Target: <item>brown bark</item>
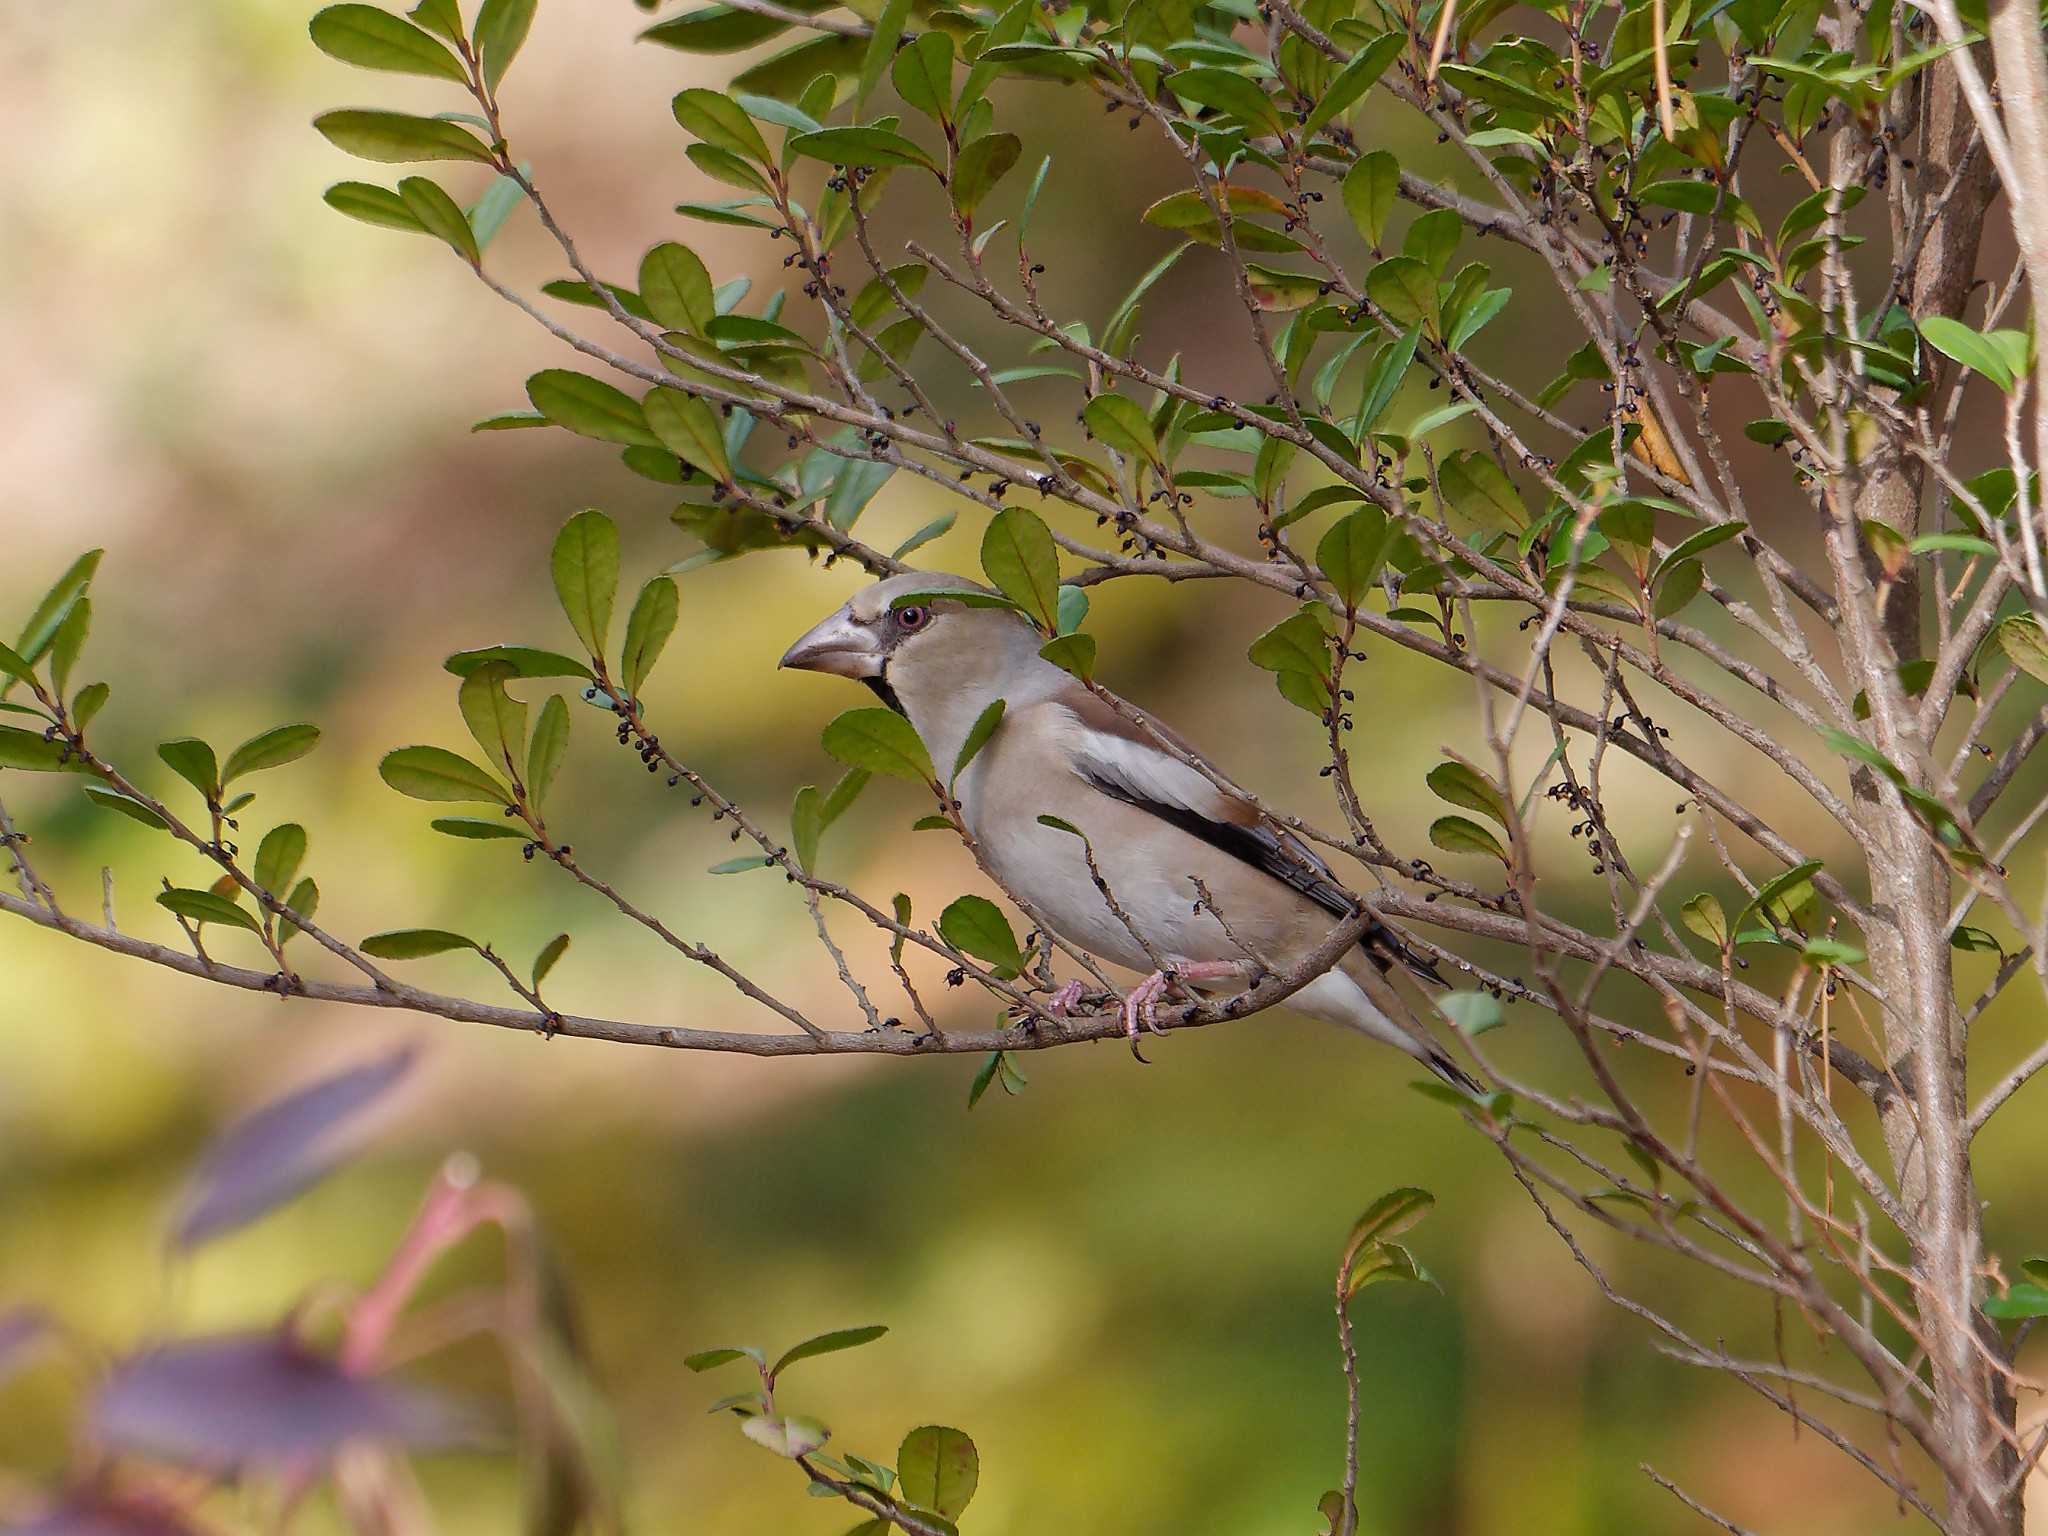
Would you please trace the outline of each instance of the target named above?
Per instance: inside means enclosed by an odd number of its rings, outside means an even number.
[[[1936,1433],[1952,1464],[1946,1483],[1952,1530],[1978,1536],[2017,1536],[2021,1526],[2018,1490],[2006,1493],[2019,1461],[2011,1440],[2016,1404],[1989,1361],[2003,1358],[2003,1343],[1976,1311],[1982,1228],[1971,1168],[1962,1020],[1956,1007],[1947,922],[1952,892],[1949,866],[1938,844],[1908,815],[1886,785],[1866,770],[1853,783],[1877,922],[1869,932],[1872,975],[1884,991],[1886,1043],[1894,1071],[1909,1093],[1885,1105],[1881,1125],[1902,1201],[1917,1219],[1914,1260],[1921,1322],[1929,1347]],[[1976,127],[1954,71],[1944,65],[1929,72],[1923,105],[1920,184],[1924,207],[1943,195],[1958,171],[1964,178],[1929,231],[1907,286],[1906,300],[1916,317],[1959,314],[1974,284],[1984,216],[1994,189],[1986,156],[1966,154]],[[1895,695],[1897,662],[1925,654],[1923,598],[1916,561],[1893,584],[1880,626],[1846,625],[1844,637],[1852,670],[1870,698],[1880,749],[1923,786],[1934,771],[1926,746],[1912,730],[1910,710],[1886,710],[1878,694]],[[1875,518],[1911,539],[1920,529],[1925,473],[1917,463],[1887,448],[1857,468],[1847,501],[1853,518],[1835,537],[1854,545],[1865,591],[1875,587],[1875,567],[1857,524]],[[1837,549],[1837,573],[1843,572],[1849,550]]]

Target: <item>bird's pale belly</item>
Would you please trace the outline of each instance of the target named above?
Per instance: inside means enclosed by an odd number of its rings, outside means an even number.
[[[1169,873],[1161,865],[1147,864],[1109,884],[1121,919],[1091,877],[1082,839],[1030,819],[1001,815],[989,826],[969,810],[966,817],[991,873],[1006,890],[1029,906],[1058,936],[1106,960],[1146,973],[1157,964],[1145,945],[1166,962],[1243,959],[1211,915],[1195,912],[1195,890],[1189,875],[1203,873],[1199,868]]]

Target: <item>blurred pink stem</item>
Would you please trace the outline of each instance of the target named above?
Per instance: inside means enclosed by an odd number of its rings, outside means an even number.
[[[414,1290],[439,1257],[484,1222],[510,1227],[522,1222],[524,1209],[516,1194],[499,1186],[477,1184],[474,1164],[464,1157],[445,1163],[429,1187],[425,1202],[383,1274],[349,1311],[339,1358],[344,1371],[362,1375],[373,1369]]]

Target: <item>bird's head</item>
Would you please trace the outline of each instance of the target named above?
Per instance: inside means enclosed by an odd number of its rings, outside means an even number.
[[[975,606],[943,595],[956,590],[965,598],[988,591],[967,579],[943,573],[906,572],[867,586],[797,640],[781,658],[781,667],[828,673],[862,681],[894,709],[917,716],[919,703],[972,688],[1022,661],[1035,661],[1039,636],[1019,615],[1005,608]]]

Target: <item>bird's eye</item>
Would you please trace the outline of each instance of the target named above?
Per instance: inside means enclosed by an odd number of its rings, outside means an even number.
[[[919,605],[908,605],[896,611],[895,617],[898,625],[903,631],[915,631],[924,627],[930,618],[929,610]]]

